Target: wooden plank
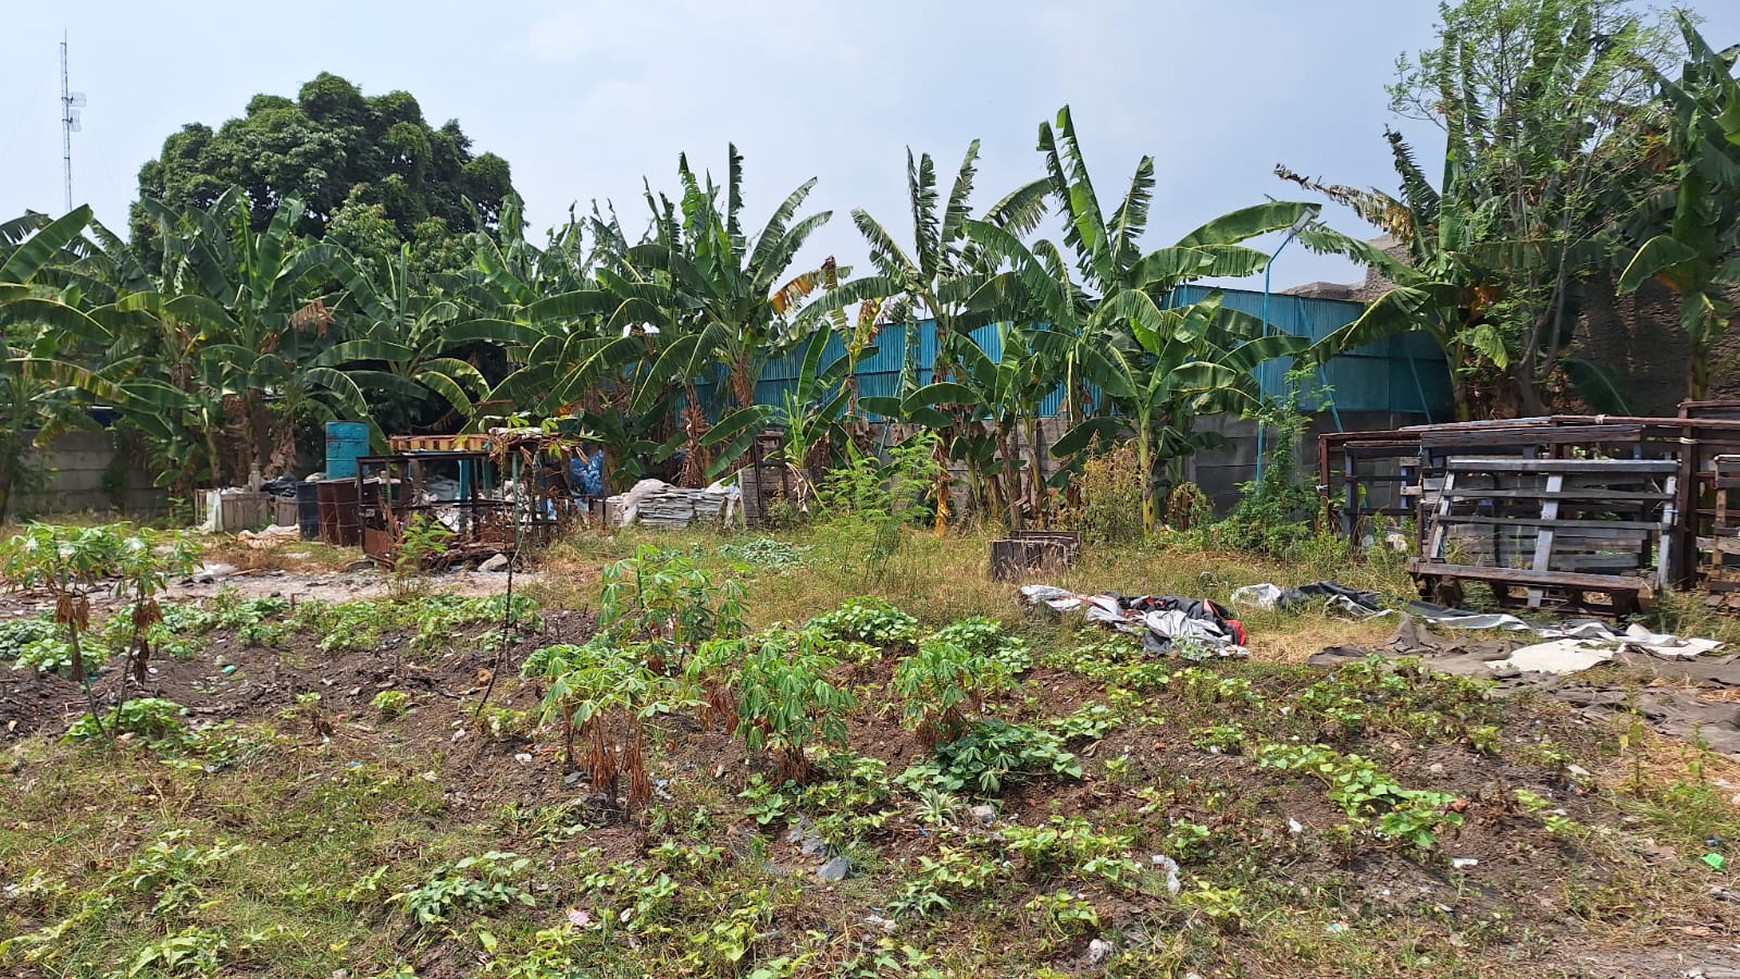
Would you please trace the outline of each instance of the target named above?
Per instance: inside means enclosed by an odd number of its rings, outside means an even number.
[[[1663,521],[1636,521],[1558,518],[1502,517],[1494,516],[1442,514],[1439,520],[1462,525],[1539,527],[1563,530],[1585,528],[1595,533],[1624,530],[1649,531],[1659,531],[1663,529]]]
[[[1542,499],[1633,502],[1669,502],[1674,498],[1670,493],[1659,491],[1625,491],[1611,490],[1600,487],[1588,487],[1554,491],[1522,489],[1459,489],[1455,497],[1460,500],[1479,499],[1502,499],[1529,500]]]
[[[1680,464],[1670,460],[1615,459],[1611,460],[1577,459],[1527,460],[1502,457],[1459,456],[1450,458],[1447,463],[1448,468],[1458,471],[1548,473],[1646,473],[1666,476],[1677,474]]]
[[[1426,554],[1430,560],[1443,560],[1447,528],[1443,520],[1448,514],[1451,503],[1451,496],[1455,488],[1455,473],[1449,473],[1444,478],[1434,518],[1431,542]]]
[[[1548,477],[1546,491],[1549,495],[1543,502],[1541,512],[1542,530],[1537,534],[1532,564],[1533,569],[1539,571],[1551,570],[1551,564],[1554,534],[1554,526],[1558,524],[1560,500],[1551,495],[1563,490],[1563,474],[1555,473]],[[1540,608],[1544,597],[1544,589],[1530,588],[1527,592],[1527,602],[1530,608]]]
[[[1494,568],[1464,565],[1453,565],[1415,559],[1409,562],[1410,573],[1419,575],[1538,585],[1596,591],[1649,591],[1652,587],[1647,579],[1630,575],[1598,575],[1526,569]]]

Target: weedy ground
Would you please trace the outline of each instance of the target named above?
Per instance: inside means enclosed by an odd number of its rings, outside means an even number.
[[[1703,862],[1740,838],[1736,766],[1693,745],[1584,722],[1557,701],[1495,697],[1487,686],[1405,662],[1361,661],[1331,673],[1303,662],[1325,644],[1381,645],[1393,625],[1278,612],[1250,614],[1251,660],[1161,660],[1074,621],[1020,611],[1012,587],[987,580],[984,538],[912,534],[889,560],[869,567],[808,536],[625,535],[575,537],[543,555],[541,579],[518,601],[438,596],[332,605],[221,597],[169,614],[154,674],[112,741],[80,725],[84,693],[57,675],[18,672],[1,685],[0,972],[23,977],[350,977],[909,976],[1670,976],[1739,959],[1730,871]],[[866,646],[832,678],[856,697],[843,744],[815,749],[807,783],[781,783],[765,756],[687,710],[649,716],[652,800],[631,810],[564,765],[564,738],[536,715],[545,688],[518,669],[535,649],[583,641],[595,630],[603,568],[650,542],[686,553],[715,580],[740,580],[752,628],[796,627],[859,596],[879,596],[916,619],[919,633],[983,615],[1015,678],[971,711],[973,738],[930,752],[908,728],[895,677],[911,638]],[[1239,584],[1327,579],[1397,592],[1397,567],[1324,556],[1283,565],[1166,546],[1090,551],[1053,585],[1223,598]],[[97,682],[100,697],[121,683],[113,668]]]

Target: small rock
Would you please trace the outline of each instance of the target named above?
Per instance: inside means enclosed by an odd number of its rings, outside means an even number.
[[[524,764],[530,764],[533,760],[533,756],[529,753],[518,753],[514,755],[515,761]]]
[[[989,805],[982,804],[971,807],[970,812],[973,818],[982,824],[989,825],[995,822],[997,814],[995,808]]]
[[[1114,949],[1111,942],[1096,938],[1089,942],[1088,951],[1088,960],[1090,964],[1099,965],[1106,960]]]
[[[506,555],[498,553],[479,564],[477,570],[484,573],[503,572],[509,568],[510,560]]]
[[[1445,771],[1444,765],[1438,763],[1434,763],[1428,767],[1428,773],[1435,775],[1443,775]]]
[[[822,881],[835,882],[845,879],[848,875],[850,868],[849,860],[843,856],[833,858],[817,870],[817,875]]]
[[[568,773],[564,777],[564,783],[570,785],[576,784],[581,779],[581,773],[577,771]]]

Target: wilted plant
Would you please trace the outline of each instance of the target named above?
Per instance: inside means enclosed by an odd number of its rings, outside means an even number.
[[[523,666],[524,675],[550,679],[541,707],[544,719],[559,722],[564,736],[566,767],[575,764],[574,741],[577,734],[587,740],[587,753],[579,766],[587,773],[595,790],[615,799],[625,779],[628,808],[632,808],[652,798],[651,781],[645,763],[645,721],[656,714],[671,712],[686,703],[675,683],[649,666],[641,647],[616,645],[603,636],[583,645],[562,644],[534,651]]]
[[[90,591],[102,580],[112,576],[118,564],[121,538],[108,527],[71,528],[44,524],[31,524],[0,547],[0,574],[11,587],[19,589],[41,588],[49,592],[55,600],[54,622],[65,631],[70,652],[71,678],[83,687],[93,719],[97,712],[80,638],[90,626]],[[99,734],[104,730],[101,720],[95,720]]]

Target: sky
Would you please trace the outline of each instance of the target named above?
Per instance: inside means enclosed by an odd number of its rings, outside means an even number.
[[[891,0],[808,3],[754,0],[412,2],[299,0],[295,5],[181,0],[19,1],[8,16],[8,65],[0,91],[0,216],[64,210],[59,98],[59,41],[69,38],[72,87],[89,100],[72,143],[74,198],[118,230],[136,193],[136,171],[185,122],[221,125],[260,91],[288,96],[322,70],[340,74],[372,95],[403,88],[415,95],[432,124],[457,117],[477,150],[507,158],[535,235],[595,200],[613,200],[631,230],[643,218],[642,179],[675,194],[677,153],[723,177],[728,141],[745,156],[746,222],[754,229],[797,184],[819,177],[809,207],[834,212],[801,259],[863,263],[865,252],[849,213],[861,206],[908,240],[905,148],[934,155],[945,190],[970,139],[983,141],[975,199],[980,208],[1043,172],[1037,127],[1068,103],[1101,200],[1120,198],[1141,155],[1155,157],[1157,185],[1146,247],[1161,247],[1215,216],[1271,197],[1310,199],[1272,174],[1276,163],[1335,182],[1395,189],[1382,131],[1397,125],[1433,160],[1431,127],[1391,116],[1385,91],[1398,56],[1430,45],[1438,8],[1431,0],[1135,0]],[[1290,248],[1275,262],[1273,287],[1361,278],[1351,263]],[[1715,47],[1740,41],[1740,2],[1692,0]],[[1335,227],[1367,238],[1376,233],[1341,208],[1324,212]],[[1062,235],[1054,216],[1040,234]]]

